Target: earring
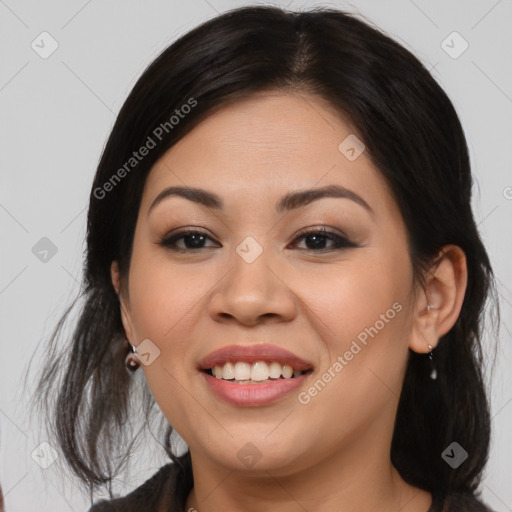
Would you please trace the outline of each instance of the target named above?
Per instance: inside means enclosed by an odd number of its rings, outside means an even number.
[[[433,347],[429,344],[430,351],[429,356],[430,363],[432,368],[430,375],[431,380],[436,380],[437,376],[437,371],[434,365],[433,360]],[[431,309],[435,309],[429,303],[427,306],[427,311],[428,313]]]
[[[136,355],[137,351],[136,347],[131,345],[131,350],[127,355],[125,361],[125,365],[127,369],[131,372],[134,372],[139,368],[140,364]]]
[[[437,371],[434,365],[433,360],[433,347],[429,344],[430,351],[429,356],[430,362],[432,369],[431,374],[430,372],[430,377],[432,380],[436,380],[437,376]]]

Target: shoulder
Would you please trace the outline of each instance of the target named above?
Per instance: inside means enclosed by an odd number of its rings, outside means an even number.
[[[138,512],[158,510],[164,505],[168,511],[170,504],[169,500],[173,499],[174,491],[175,463],[169,463],[162,467],[150,478],[134,490],[125,496],[109,500],[102,500],[96,503],[95,502],[88,512]]]

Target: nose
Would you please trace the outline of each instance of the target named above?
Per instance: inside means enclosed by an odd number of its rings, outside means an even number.
[[[296,316],[297,304],[292,291],[280,275],[277,265],[270,265],[265,251],[254,261],[249,263],[237,255],[232,258],[233,266],[226,276],[221,280],[211,296],[209,307],[209,313],[214,320],[220,322],[235,321],[247,326],[253,326],[263,322],[289,322]]]

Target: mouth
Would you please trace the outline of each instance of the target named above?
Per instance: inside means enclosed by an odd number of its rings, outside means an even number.
[[[250,346],[232,345],[211,353],[200,362],[198,369],[204,376],[206,383],[214,394],[222,400],[238,406],[256,406],[271,403],[288,394],[303,384],[308,375],[314,371],[313,365],[305,361],[287,350],[271,345],[256,345]]]
[[[216,365],[212,368],[206,369],[201,371],[213,377],[237,384],[259,384],[265,382],[269,382],[286,379],[293,379],[312,372],[312,369],[304,370],[299,370],[294,368],[290,365],[275,361],[258,361],[252,364],[245,361],[241,361],[233,362],[229,361],[222,365]]]

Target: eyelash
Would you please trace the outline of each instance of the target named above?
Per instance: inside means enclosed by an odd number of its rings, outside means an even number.
[[[322,253],[357,247],[355,243],[351,242],[348,238],[337,234],[324,228],[315,228],[301,233],[296,237],[292,243],[296,244],[298,240],[315,235],[319,235],[323,238],[336,242],[334,246],[330,248],[325,248],[317,250],[311,249],[300,249],[304,251]],[[211,239],[207,234],[200,231],[190,230],[185,230],[176,234],[169,238],[164,238],[157,244],[174,251],[182,253],[199,251],[208,247],[203,247],[192,249],[188,249],[176,248],[174,244],[179,240],[189,235],[200,235]]]

